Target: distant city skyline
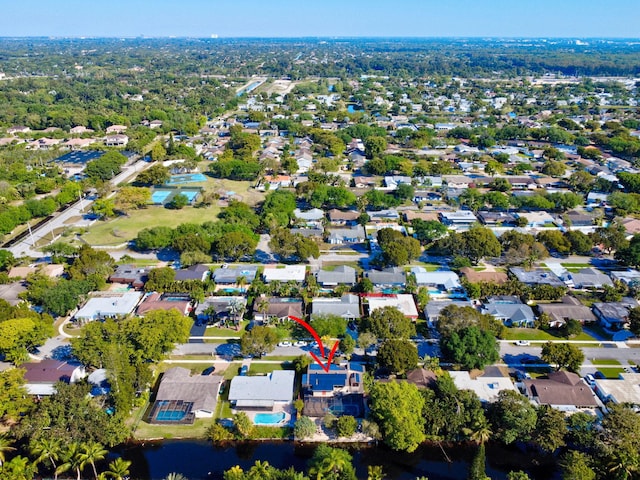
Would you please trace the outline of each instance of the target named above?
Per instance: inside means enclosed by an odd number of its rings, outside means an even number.
[[[302,2],[291,0],[182,0],[178,2],[163,0],[111,0],[107,6],[101,2],[90,2],[75,0],[23,0],[5,5],[0,20],[0,35],[6,37],[22,36],[87,37],[238,37],[516,37],[639,38],[640,0],[613,0],[605,3],[600,0],[402,0],[394,2],[379,0],[331,0]]]

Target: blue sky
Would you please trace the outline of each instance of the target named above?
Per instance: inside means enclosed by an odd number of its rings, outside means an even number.
[[[0,21],[0,36],[190,36],[207,37],[214,34],[224,37],[375,36],[404,36],[431,37],[452,36],[497,37],[640,37],[640,0],[329,0],[112,0],[108,2],[80,0],[18,0],[5,3]]]

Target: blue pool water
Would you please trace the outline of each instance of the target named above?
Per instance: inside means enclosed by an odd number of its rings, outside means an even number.
[[[156,420],[159,421],[168,422],[173,421],[177,422],[183,420],[186,415],[186,412],[179,410],[167,410],[158,412],[156,416]]]
[[[284,421],[286,417],[285,412],[280,412],[276,413],[259,413],[255,415],[254,420],[254,424],[259,425],[277,425]]]
[[[203,182],[207,180],[206,176],[200,173],[195,174],[173,175],[167,182],[168,185],[174,185],[195,182]]]

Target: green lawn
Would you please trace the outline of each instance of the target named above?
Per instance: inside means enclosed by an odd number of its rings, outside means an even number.
[[[600,368],[598,371],[602,373],[607,379],[618,379],[620,374],[625,372],[622,368]]]
[[[224,376],[225,380],[229,380],[238,375],[239,374],[239,370],[241,366],[241,362],[232,362],[232,364],[231,362],[226,370],[225,369]]]
[[[525,328],[508,328],[504,337],[505,340],[566,340],[562,337],[553,335],[545,331],[539,329]],[[571,340],[593,341],[597,339],[584,332],[570,339]]]
[[[217,215],[220,211],[220,207],[215,205],[205,208],[186,207],[178,211],[169,209],[159,206],[151,206],[145,209],[133,211],[127,216],[121,216],[105,221],[96,221],[81,238],[91,245],[118,245],[134,239],[139,231],[145,228],[150,228],[161,225],[173,228],[183,223],[203,223],[207,221],[213,221],[217,219]]]
[[[207,327],[205,333],[205,337],[241,337],[245,329],[246,325],[250,322],[247,320],[240,322],[240,330],[233,328]]]
[[[139,422],[133,435],[137,439],[151,439],[194,438],[205,438],[207,428],[211,425],[213,419],[196,419],[193,425],[152,425],[143,420]]]
[[[592,360],[593,365],[607,365],[618,366],[622,364],[618,361],[614,359],[603,359],[597,358]]]

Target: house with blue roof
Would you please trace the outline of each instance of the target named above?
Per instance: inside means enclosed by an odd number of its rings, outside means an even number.
[[[329,371],[325,371],[320,365],[314,363],[308,367],[307,373],[302,375],[302,388],[304,395],[304,415],[312,417],[322,417],[329,413],[337,416],[342,415],[351,415],[355,417],[364,417],[364,391],[363,378],[365,371],[364,365],[346,362],[339,365],[333,364],[329,366]]]

